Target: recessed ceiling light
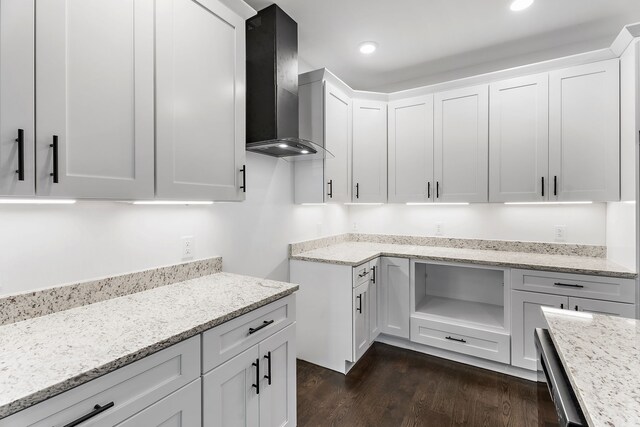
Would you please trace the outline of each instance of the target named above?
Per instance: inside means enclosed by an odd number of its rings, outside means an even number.
[[[533,4],[534,0],[514,0],[511,4],[510,9],[513,11],[521,11],[528,8],[529,7]]]
[[[368,41],[360,44],[359,49],[362,54],[368,55],[374,53],[377,48],[377,44],[374,42]]]
[[[288,145],[283,143],[281,144],[279,144],[278,147],[281,148],[288,148]]]

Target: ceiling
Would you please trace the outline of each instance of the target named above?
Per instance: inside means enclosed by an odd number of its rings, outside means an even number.
[[[509,8],[510,0],[274,0],[277,4],[299,23],[299,56],[312,68],[326,67],[355,89],[393,91],[467,76],[607,47],[626,24],[640,21],[640,0],[537,0],[528,10],[513,13]],[[369,39],[378,43],[378,51],[366,57],[358,52],[358,44]],[[272,4],[273,0],[245,0],[257,10]]]

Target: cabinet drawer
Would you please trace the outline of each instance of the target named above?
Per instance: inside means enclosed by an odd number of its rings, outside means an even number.
[[[82,385],[45,401],[0,421],[0,427],[19,426],[28,425],[34,427],[62,426],[72,422],[95,410],[95,405],[104,406],[113,402],[113,406],[85,422],[81,426],[113,426],[125,420],[199,377],[200,355],[200,336],[196,336]]]
[[[582,275],[513,269],[512,274],[512,289],[553,294],[630,303],[635,303],[635,280],[627,279]]]
[[[353,279],[352,283],[354,288],[360,285],[369,281],[372,273],[369,267],[369,263],[366,263],[359,266],[353,268]]]
[[[205,373],[292,323],[295,319],[295,295],[290,295],[214,328],[203,333],[202,354],[202,372]]]
[[[471,328],[430,320],[411,317],[411,341],[447,350],[504,363],[510,363],[510,338],[508,334],[504,334]]]

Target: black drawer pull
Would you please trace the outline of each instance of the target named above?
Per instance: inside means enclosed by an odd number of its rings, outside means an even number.
[[[557,286],[565,287],[578,288],[580,289],[585,287],[583,285],[575,284],[570,284],[558,282],[555,282],[554,285]]]
[[[328,194],[329,198],[332,198],[333,196],[333,180],[329,180],[328,182],[329,190]]]
[[[545,196],[544,185],[544,175],[541,179],[541,182],[542,186],[541,184],[542,189],[541,192],[541,196],[543,197]]]
[[[242,165],[244,166],[239,170],[243,173],[242,174],[243,183],[239,188],[243,190],[243,193],[246,193],[246,165]]]
[[[256,383],[251,385],[253,386],[252,387],[256,388],[256,394],[259,394],[260,390],[259,389],[259,378],[260,370],[259,366],[260,364],[260,360],[258,357],[255,362],[256,363],[252,363],[252,366],[256,367]]]
[[[58,140],[58,136],[53,134],[53,140],[50,146],[53,151],[52,156],[53,158],[52,171],[50,175],[53,179],[53,183],[58,183],[59,181],[58,160],[59,162],[58,153],[59,145]]]
[[[431,182],[428,182],[427,185],[427,196],[429,200],[431,197]]]
[[[357,276],[360,278],[362,278],[368,275],[370,273],[366,270],[363,270],[365,271]]]
[[[361,294],[356,297],[358,299],[359,303],[358,307],[356,309],[357,312],[362,313],[362,294]]]
[[[372,272],[372,279],[371,279],[374,284],[376,283],[376,268],[374,265],[371,270]]]
[[[356,199],[359,199],[359,183],[356,183]]]
[[[268,363],[268,368],[267,366],[268,374],[263,377],[268,380],[268,385],[271,385],[272,383],[271,364],[271,353],[270,351],[263,357],[267,359]]]
[[[466,343],[466,340],[457,338],[454,338],[450,336],[446,336],[448,337],[444,337],[448,340],[464,343]]]
[[[439,181],[437,181],[436,184],[436,198],[439,198],[439,193],[440,195],[439,188]]]
[[[98,404],[95,405],[93,411],[65,425],[64,427],[74,427],[90,419],[111,408],[115,405],[113,401],[102,406]]]
[[[255,328],[249,328],[249,335],[250,335],[264,328],[273,323],[274,323],[274,320],[270,320],[268,321],[264,321],[263,324]]]
[[[554,176],[554,196],[557,196],[557,176]]]
[[[18,151],[18,169],[15,171],[18,175],[18,181],[24,181],[24,129],[18,129],[18,136],[15,141],[18,145],[17,149]]]

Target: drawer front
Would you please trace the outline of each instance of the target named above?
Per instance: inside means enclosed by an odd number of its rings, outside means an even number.
[[[627,279],[593,276],[546,272],[514,269],[512,273],[512,289],[577,297],[631,303],[635,303],[635,280]]]
[[[295,295],[293,294],[258,309],[216,327],[203,333],[202,352],[202,373],[207,372],[242,352],[295,321]]]
[[[0,427],[17,426],[36,426],[40,427],[63,426],[95,411],[95,405],[114,405],[84,422],[81,426],[113,426],[123,421],[198,378],[200,374],[200,336],[196,336],[68,391],[0,421]]]
[[[360,285],[369,281],[372,273],[368,262],[357,267],[353,267],[353,279],[352,283],[354,288]]]
[[[411,317],[411,341],[447,350],[504,363],[510,363],[510,335],[481,330],[430,320]]]
[[[613,316],[618,316],[632,319],[636,317],[636,304],[631,304],[623,303],[588,299],[571,297],[569,300],[568,310],[582,311],[599,314],[603,314]]]

